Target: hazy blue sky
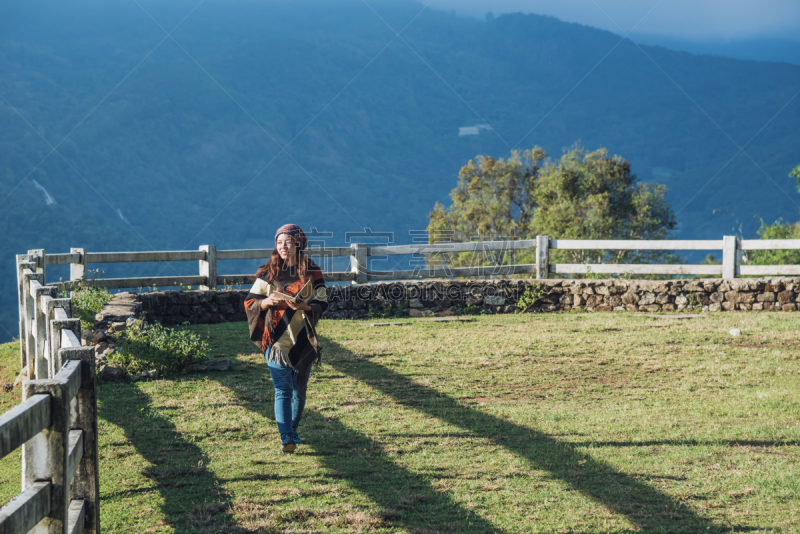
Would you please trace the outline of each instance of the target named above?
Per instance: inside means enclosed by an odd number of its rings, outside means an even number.
[[[694,39],[721,39],[761,36],[788,38],[800,41],[800,0],[661,0],[553,0],[433,0],[431,7],[446,10],[453,10],[462,14],[480,17],[491,11],[495,14],[514,12],[521,12],[551,15],[562,20],[584,24],[620,33],[629,31],[635,27],[634,33],[647,33]]]

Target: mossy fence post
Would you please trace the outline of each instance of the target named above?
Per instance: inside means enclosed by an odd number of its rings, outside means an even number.
[[[30,532],[41,534],[100,533],[96,374],[94,347],[82,347],[80,340],[80,321],[71,317],[71,299],[56,298],[58,285],[46,285],[47,256],[42,249],[17,256],[22,374],[28,378],[22,382],[23,402],[0,417],[0,459],[18,448],[22,449],[21,492],[0,510],[0,533],[19,534]]]

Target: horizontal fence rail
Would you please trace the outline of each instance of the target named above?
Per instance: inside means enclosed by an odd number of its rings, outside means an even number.
[[[49,396],[45,395],[38,395],[24,401],[4,414],[0,418],[0,458],[5,457],[43,430],[49,426],[51,417]]]
[[[97,253],[86,253],[86,263],[117,263],[140,262],[177,261],[195,261],[205,259],[205,253],[202,251],[154,251],[150,252],[119,252]]]
[[[683,241],[661,240],[656,241],[634,240],[549,240],[549,248],[561,250],[723,250],[723,240],[703,240]]]
[[[0,510],[0,524],[4,532],[13,533],[25,533],[33,530],[36,525],[49,515],[52,509],[52,483],[43,481],[31,483],[24,491],[19,494],[7,505]]]
[[[523,265],[496,266],[460,267],[446,268],[448,267],[419,270],[406,270],[375,272],[367,272],[367,281],[402,280],[417,278],[441,278],[458,277],[481,276],[506,276],[516,274],[536,273],[536,264],[521,264]]]
[[[349,257],[350,270],[325,272],[326,281],[360,283],[435,278],[503,276],[529,274],[541,279],[554,275],[596,274],[721,276],[729,280],[737,276],[800,275],[800,265],[748,265],[741,256],[748,251],[781,250],[800,250],[800,239],[774,240],[739,240],[731,235],[719,240],[584,240],[554,239],[538,235],[535,239],[379,246],[353,244],[348,247],[313,247],[306,250],[307,255],[314,258],[332,258]],[[28,252],[44,258],[43,266],[70,264],[70,281],[49,285],[62,291],[86,276],[88,264],[104,263],[198,261],[199,271],[197,275],[97,279],[93,284],[110,289],[193,286],[206,290],[224,286],[248,284],[254,282],[252,274],[219,274],[218,261],[259,259],[267,261],[274,249],[216,250],[215,246],[205,245],[194,251],[112,252],[94,253],[75,247],[69,253],[47,254],[42,250]],[[720,265],[677,264],[550,264],[549,257],[552,250],[612,251],[617,250],[658,251],[722,251],[722,260]],[[447,265],[449,254],[515,253],[519,251],[535,252],[536,263],[526,264],[453,267]],[[399,255],[410,255],[422,258],[424,266],[413,269],[383,271],[369,268],[369,261]],[[32,280],[30,291],[47,291],[41,281]],[[38,263],[34,266],[44,272]],[[25,307],[21,300],[20,309]]]
[[[796,250],[800,249],[800,239],[767,239],[763,240],[741,240],[739,248],[744,251],[755,250]]]
[[[100,531],[95,358],[94,347],[82,347],[80,340],[80,320],[71,317],[71,299],[58,297],[58,286],[46,284],[46,266],[84,262],[86,255],[73,249],[69,254],[46,255],[41,249],[16,257],[20,315],[20,360],[23,401],[0,417],[0,459],[18,448],[22,450],[22,491],[0,510],[0,533],[96,533]]]
[[[640,264],[550,264],[549,273],[560,274],[635,274],[647,275],[656,274],[679,275],[721,275],[723,267],[716,265],[662,265]]]
[[[421,254],[444,253],[454,253],[488,251],[500,250],[502,251],[531,249],[536,247],[536,240],[516,240],[514,241],[492,241],[457,243],[426,244],[410,245],[383,246],[371,247],[367,248],[369,256],[402,255]]]
[[[736,274],[744,276],[767,276],[771,275],[786,276],[800,276],[800,266],[798,265],[761,266],[754,265],[752,266],[744,265],[736,267]]]
[[[274,249],[242,249],[240,250],[220,250],[216,251],[216,260],[222,260],[260,259],[268,259],[271,255]],[[352,251],[349,247],[331,247],[327,248],[309,248],[304,251],[309,257],[346,257],[351,255]]]

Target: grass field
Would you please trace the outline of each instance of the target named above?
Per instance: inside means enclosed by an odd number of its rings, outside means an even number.
[[[681,321],[607,313],[483,316],[466,324],[414,322],[410,326],[370,327],[351,321],[322,321],[323,365],[311,379],[306,415],[299,432],[305,442],[295,455],[281,455],[273,418],[272,389],[266,364],[249,341],[245,324],[201,325],[194,330],[209,338],[214,355],[235,357],[232,372],[100,386],[101,517],[104,532],[476,532],[800,532],[800,316],[788,313],[728,313]],[[19,490],[19,454],[0,462],[3,503]],[[10,381],[19,362],[16,346],[0,345],[0,379]],[[18,388],[2,397],[4,410],[18,401]],[[742,330],[740,338],[728,334],[733,326]]]

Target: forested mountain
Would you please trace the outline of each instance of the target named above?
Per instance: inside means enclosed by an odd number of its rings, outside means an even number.
[[[635,41],[641,44],[658,45],[673,50],[689,52],[695,54],[705,54],[747,60],[782,62],[800,65],[800,41],[779,36],[771,37],[761,36],[732,39],[691,39],[649,34],[634,33],[629,36]]]
[[[537,15],[504,15],[487,22],[462,18],[403,0],[366,3],[359,1],[281,1],[217,0],[132,3],[78,0],[67,4],[35,1],[0,5],[0,291],[0,342],[16,333],[16,292],[13,255],[34,247],[62,253],[74,245],[92,250],[195,249],[202,244],[239,248],[269,245],[276,227],[288,221],[334,233],[332,244],[344,245],[346,230],[394,231],[398,242],[410,242],[409,231],[423,230],[435,201],[447,202],[461,166],[478,153],[504,158],[512,147],[544,146],[554,157],[578,141],[590,151],[601,146],[630,160],[641,181],[665,183],[680,225],[675,237],[715,239],[741,225],[747,236],[759,225],[755,217],[797,219],[800,198],[787,174],[800,160],[800,97],[800,67],[786,64],[750,62],[638,46],[614,34]],[[177,270],[197,272],[194,262]],[[49,279],[67,274],[55,269]]]

